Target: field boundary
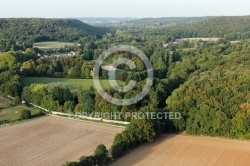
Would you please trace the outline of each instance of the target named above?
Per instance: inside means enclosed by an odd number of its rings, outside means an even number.
[[[125,125],[129,124],[131,122],[118,121],[112,120],[108,120],[100,118],[95,118],[84,116],[77,115],[73,114],[64,113],[53,111],[51,111],[42,107],[41,107],[29,102],[26,103],[33,105],[35,107],[42,109],[48,113],[50,115],[59,117],[63,118],[76,120],[90,122],[98,124],[106,125],[111,126],[113,126],[125,128],[124,126],[121,126],[113,124],[108,124],[102,123],[100,122],[114,123],[118,124]],[[69,118],[71,117],[77,117],[75,118]],[[95,121],[101,121],[99,122],[93,122]],[[69,116],[67,117],[64,116]],[[80,119],[77,119],[78,118]]]
[[[96,118],[85,116],[78,115],[66,113],[59,112],[53,111],[51,111],[47,109],[30,102],[22,101],[22,103],[30,104],[35,107],[43,110],[49,115],[65,118],[70,119],[82,121],[96,123],[96,124],[100,124],[109,126],[113,126],[118,127],[125,128],[125,126],[115,125],[116,124],[127,125],[131,122],[119,121],[113,120],[109,120],[101,118]],[[11,96],[6,96],[9,98],[13,100],[15,98]],[[75,117],[76,118],[71,118],[71,117]],[[102,123],[102,122],[106,122],[106,123]],[[110,124],[106,124],[108,123],[112,123]],[[67,116],[69,117],[64,117]],[[94,122],[97,121],[99,122]]]
[[[29,102],[26,103],[33,105],[31,106],[33,106],[41,109],[45,111],[50,115],[59,117],[64,118],[76,120],[90,122],[98,124],[102,124],[104,125],[120,127],[125,128],[124,126],[121,126],[113,124],[108,124],[102,123],[100,122],[114,123],[118,124],[125,125],[129,124],[129,122],[118,121],[102,119],[103,118],[95,118],[84,116],[76,115],[72,114],[64,113],[53,111],[51,111],[42,107],[41,107]],[[72,116],[77,118],[69,118],[71,117],[72,117]],[[93,122],[95,121],[101,121],[99,122]],[[67,116],[69,117],[65,117],[66,116]],[[80,119],[77,119],[78,118]]]
[[[125,128],[125,126],[121,126],[117,125],[104,123],[91,121],[89,120],[83,119],[69,118],[63,116],[59,116],[54,114],[48,114],[51,116],[60,118],[73,120],[77,121],[90,123],[102,125],[108,126],[112,127]]]

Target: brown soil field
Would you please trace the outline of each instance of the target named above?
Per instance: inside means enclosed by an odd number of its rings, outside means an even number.
[[[135,150],[113,163],[112,166],[211,166],[248,166],[250,163],[250,141],[231,140],[227,139],[201,136],[174,135],[173,135],[164,135],[155,141],[141,146],[135,149]]]
[[[23,165],[28,166],[37,166],[41,165],[52,166],[61,165],[68,161],[77,161],[81,156],[93,154],[96,146],[102,143],[108,148],[111,146],[115,135],[123,130],[123,128],[121,128],[80,121],[78,121],[57,117],[50,116],[11,126],[0,128],[0,166],[19,166]]]

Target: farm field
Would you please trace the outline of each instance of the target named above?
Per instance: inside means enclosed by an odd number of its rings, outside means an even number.
[[[130,153],[112,164],[112,166],[126,166],[130,165],[137,166],[150,166],[154,165],[161,166],[165,166],[169,165],[174,166],[188,165],[197,166],[211,165],[224,166],[224,165],[229,166],[237,165],[241,166],[245,165],[249,165],[250,161],[250,141],[231,140],[227,139],[199,136],[173,135],[164,135],[157,140],[151,143],[146,144],[134,150]]]
[[[50,49],[63,48],[67,45],[68,46],[73,46],[74,44],[75,43],[65,42],[59,42],[55,41],[52,41],[48,42],[42,42],[34,43],[33,46],[34,48],[45,49]]]
[[[96,147],[96,146],[102,143],[109,149],[116,134],[122,131],[122,128],[108,126],[85,122],[50,116],[39,119],[16,125],[0,128],[0,165],[21,165],[32,166],[37,165],[56,166],[60,166],[67,161],[77,161],[82,155],[92,155]]]
[[[24,76],[23,81],[24,86],[28,86],[32,84],[37,83],[46,84],[56,82],[56,83],[58,82],[62,83],[68,88],[69,88],[72,93],[76,95],[77,93],[78,87],[81,85],[83,88],[83,90],[89,90],[90,87],[93,86],[93,80],[91,79],[81,79],[63,78],[54,78],[36,77],[25,77]],[[101,84],[104,89],[109,89],[110,87],[109,81],[107,80],[101,80]]]

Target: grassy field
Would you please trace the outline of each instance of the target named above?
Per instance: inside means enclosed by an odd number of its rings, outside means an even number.
[[[176,39],[176,42],[185,41],[198,41],[200,40],[205,41],[209,41],[216,42],[221,38],[184,38],[180,39]]]
[[[33,47],[35,48],[46,49],[51,49],[62,48],[66,46],[64,45],[70,46],[74,45],[74,43],[66,42],[61,42],[53,41],[51,42],[42,42],[34,43]]]
[[[0,97],[0,127],[2,123],[7,122],[17,121],[20,117],[21,113],[24,109],[27,109],[31,111],[31,115],[34,117],[36,117],[40,115],[40,109],[36,108],[32,106],[27,106],[22,104],[15,106],[13,105],[11,100],[7,99],[2,99],[2,97]]]
[[[24,76],[23,81],[24,86],[28,86],[35,83],[47,84],[50,83],[59,82],[63,84],[68,88],[70,89],[70,90],[73,94],[77,94],[78,87],[81,85],[83,88],[83,90],[89,90],[90,87],[93,86],[93,80],[91,79],[80,79],[62,78],[53,78],[35,77],[25,77]],[[101,84],[104,89],[109,89],[110,87],[109,81],[107,80],[101,80]]]
[[[0,149],[0,165],[5,166],[15,165],[17,166],[21,165],[30,166],[42,165],[51,166],[61,166],[67,161],[78,161],[79,158],[84,155],[92,155],[97,145],[104,144],[107,148],[111,147],[114,138],[116,134],[121,132],[125,129],[86,122],[67,119],[58,117],[48,116],[23,123],[6,127],[0,128],[1,138]]]

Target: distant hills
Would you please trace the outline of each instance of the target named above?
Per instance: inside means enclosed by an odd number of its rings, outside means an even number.
[[[82,21],[86,23],[91,25],[94,24],[94,25],[97,24],[107,23],[122,22],[127,21],[136,20],[136,18],[124,17],[83,17],[79,18],[75,18]]]
[[[97,26],[112,27],[118,27],[122,29],[126,28],[135,29],[153,28],[168,27],[166,26],[176,25],[180,25],[195,22],[209,18],[212,18],[210,17],[163,17],[161,18],[77,18],[80,20],[91,25]]]
[[[215,37],[224,38],[230,40],[250,39],[250,16],[220,16],[218,17],[208,17],[188,18],[182,19],[184,18],[179,18],[173,19],[173,24],[168,26],[162,26],[167,24],[168,22],[165,20],[169,20],[169,24],[171,19],[164,18],[154,19],[148,19],[149,22],[146,24],[146,18],[144,21],[140,20],[136,20],[133,22],[143,22],[145,25],[143,29],[134,28],[134,30],[140,31],[144,31],[144,33],[151,34],[164,35],[171,36],[174,38],[182,38]],[[166,24],[153,28],[149,28],[147,25],[154,24],[160,24],[158,23],[164,19]]]
[[[23,41],[28,39],[32,39],[36,42],[41,41],[48,41],[52,40],[63,41],[75,41],[84,36],[89,35],[95,35],[104,33],[106,29],[98,28],[94,27],[75,19],[53,19],[31,18],[6,18],[4,19],[0,19],[0,38],[9,39],[13,39],[16,41]]]
[[[230,40],[250,39],[250,16],[226,16],[224,17],[177,17],[155,18],[145,18],[141,19],[129,18],[89,18],[67,19],[55,19],[33,18],[0,18],[0,51],[4,52],[12,49],[16,50],[21,49],[31,48],[34,42],[49,41],[54,41],[75,42],[82,38],[86,37],[87,42],[90,36],[94,36],[98,38],[108,32],[113,32],[119,29],[129,32],[137,36],[141,34],[150,36],[153,35],[166,36],[167,40],[174,40],[180,38],[213,37],[224,38]],[[84,23],[83,21],[95,22],[97,27]]]
[[[134,32],[135,35],[141,33],[151,35],[165,35],[169,36],[173,39],[180,38],[211,37],[215,37],[224,38],[230,40],[250,39],[250,16],[208,16],[206,17],[171,17],[153,18],[131,19],[124,19],[124,22],[120,18],[118,22],[113,21],[105,22],[92,23],[96,25],[110,28],[114,30],[118,29],[128,31]]]
[[[13,49],[14,50],[22,50],[28,48],[32,48],[33,42],[50,41],[55,41],[74,42],[78,41],[80,38],[92,36],[100,36],[107,32],[107,28],[102,28],[94,27],[76,19],[54,19],[32,18],[0,18],[0,51],[3,52]]]
[[[209,18],[211,17],[163,17],[161,18],[145,18],[133,20],[131,20],[124,22],[125,25],[133,27],[144,27],[149,28],[164,27],[174,25],[180,25],[195,22]]]
[[[230,40],[249,39],[250,37],[250,16],[234,16],[230,17],[216,17],[210,18],[192,23],[169,28],[165,28],[158,31],[164,31],[164,33],[174,34],[177,38],[190,37],[218,37],[225,38]]]

